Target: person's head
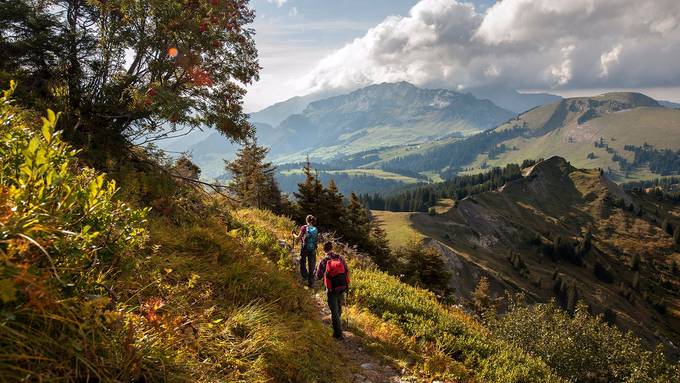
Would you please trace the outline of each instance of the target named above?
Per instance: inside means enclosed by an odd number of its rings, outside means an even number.
[[[316,217],[315,217],[312,215],[308,215],[306,218],[306,223],[310,225],[315,225],[316,223]]]
[[[334,246],[334,243],[329,241],[330,242],[326,242],[323,247],[324,251],[324,252],[328,253],[332,251]]]

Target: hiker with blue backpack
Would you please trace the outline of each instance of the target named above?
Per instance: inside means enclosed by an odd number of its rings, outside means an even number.
[[[328,303],[331,313],[333,332],[334,339],[343,339],[341,319],[344,295],[349,286],[349,270],[345,261],[341,256],[333,252],[333,242],[326,242],[323,248],[326,255],[319,264],[316,272],[316,276],[319,280],[323,279],[327,294]]]
[[[316,218],[312,215],[308,215],[306,218],[306,225],[301,226],[297,233],[295,229],[292,234],[295,240],[301,242],[300,261],[300,273],[303,279],[307,280],[309,288],[314,288],[314,273],[316,262],[316,250],[319,233],[318,228],[315,226],[316,222]]]

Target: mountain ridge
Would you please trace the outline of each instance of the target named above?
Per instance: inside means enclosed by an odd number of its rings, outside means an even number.
[[[497,279],[495,286],[519,286],[521,290],[544,301],[554,298],[565,299],[560,290],[553,289],[558,278],[573,286],[579,299],[583,299],[598,312],[613,311],[616,323],[624,330],[632,329],[651,345],[659,341],[677,356],[680,334],[677,330],[680,320],[677,314],[671,314],[680,304],[680,295],[668,293],[680,285],[669,265],[680,256],[671,236],[657,225],[662,219],[680,213],[678,205],[656,204],[645,194],[630,195],[597,169],[578,169],[563,158],[555,156],[524,170],[524,177],[507,182],[502,188],[466,197],[446,211],[436,215],[420,213],[411,214],[411,220],[418,231],[449,246],[454,253],[467,254],[465,258],[483,270],[493,269],[495,273],[484,272],[488,277]],[[633,254],[653,254],[656,266],[647,259],[635,277]],[[661,313],[655,305],[661,295],[670,309]],[[642,287],[632,287],[634,278],[639,278]],[[670,281],[667,287],[660,286],[660,281]],[[661,330],[661,337],[651,329]],[[568,301],[561,302],[568,309]]]

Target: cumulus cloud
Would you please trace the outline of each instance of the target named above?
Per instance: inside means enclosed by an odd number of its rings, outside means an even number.
[[[287,1],[288,0],[267,0],[268,3],[275,4],[279,7],[283,6]]]
[[[605,53],[603,53],[600,59],[601,63],[601,77],[606,77],[609,75],[610,67],[618,63],[620,54],[623,47],[622,44],[618,44],[609,51]]]
[[[680,85],[680,33],[680,0],[502,0],[481,13],[470,3],[453,0],[421,0],[404,16],[390,16],[358,38],[322,59],[302,81],[304,89],[313,91],[331,88],[353,88],[379,82],[408,81],[425,86],[444,86],[461,89],[489,85],[502,85],[517,88],[570,89],[584,87],[643,87]]]

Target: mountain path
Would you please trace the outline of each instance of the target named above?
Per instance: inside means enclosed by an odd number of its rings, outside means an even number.
[[[352,377],[351,383],[408,383],[412,382],[391,366],[389,362],[369,352],[364,345],[367,340],[357,335],[349,328],[346,315],[343,315],[343,331],[344,339],[336,341],[339,353],[342,357],[350,365]],[[312,295],[315,305],[324,324],[331,328],[331,315],[324,292],[318,287],[309,291]],[[299,263],[299,256],[289,244],[287,247],[296,264]],[[305,285],[305,281],[299,278],[300,285]],[[283,246],[287,245],[285,241],[279,241]]]
[[[387,362],[372,354],[367,350],[363,344],[365,340],[353,333],[346,325],[346,318],[343,318],[343,331],[344,339],[336,342],[341,355],[352,365],[359,366],[358,371],[352,372],[352,383],[407,383],[409,380],[403,380],[400,372],[389,366]],[[330,327],[331,325],[331,314],[325,298],[325,293],[321,292],[317,292],[314,296],[315,303],[324,323]]]

